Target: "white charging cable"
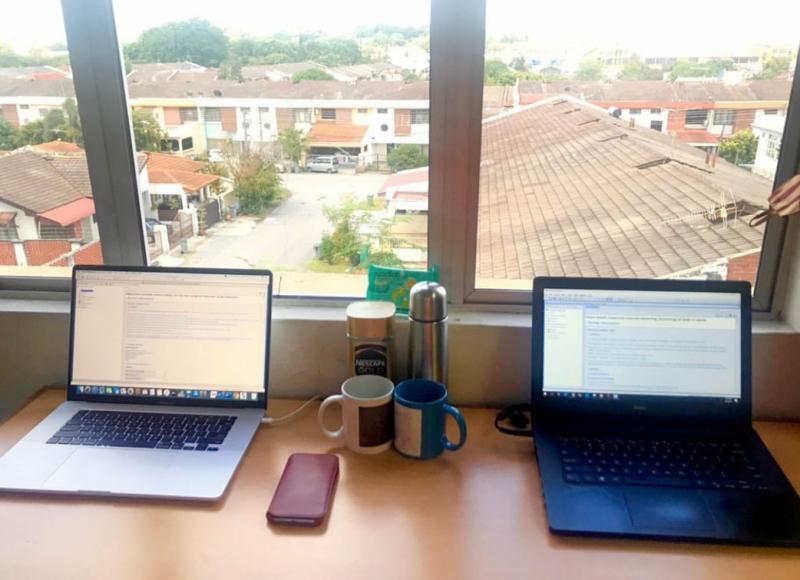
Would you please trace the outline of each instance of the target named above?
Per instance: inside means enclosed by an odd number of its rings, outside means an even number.
[[[304,411],[310,404],[324,396],[321,393],[315,395],[295,410],[285,415],[278,417],[263,417],[261,421],[262,424],[271,425],[279,425],[290,421]]]

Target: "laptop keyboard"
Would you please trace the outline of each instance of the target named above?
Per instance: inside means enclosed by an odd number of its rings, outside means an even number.
[[[83,410],[78,412],[47,441],[48,444],[188,450],[213,452],[218,450],[236,420],[234,416],[104,411]]]
[[[658,439],[636,439],[609,437],[558,437],[564,481],[574,484],[612,484],[738,490],[768,490],[761,475],[742,444],[734,442]]]

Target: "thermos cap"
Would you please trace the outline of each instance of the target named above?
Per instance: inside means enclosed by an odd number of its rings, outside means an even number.
[[[409,318],[416,321],[427,322],[437,322],[443,320],[447,317],[447,296],[445,287],[435,282],[424,281],[418,283],[413,286],[410,292],[409,305]]]
[[[350,336],[368,338],[381,338],[393,336],[393,324],[396,308],[393,303],[382,301],[359,301],[349,304],[346,311],[347,321],[347,332]]]

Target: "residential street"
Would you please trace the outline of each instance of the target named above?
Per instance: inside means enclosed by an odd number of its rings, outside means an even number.
[[[313,258],[313,246],[319,242],[323,233],[329,226],[322,210],[324,205],[337,203],[351,193],[362,199],[369,193],[375,193],[385,179],[386,175],[370,173],[358,175],[343,172],[336,174],[281,174],[283,182],[292,195],[279,206],[262,222],[246,216],[240,217],[234,222],[219,222],[204,239],[184,260],[184,265],[227,268],[250,268],[261,267],[276,270],[305,270],[308,262]]]

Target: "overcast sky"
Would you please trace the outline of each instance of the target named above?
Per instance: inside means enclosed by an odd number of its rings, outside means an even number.
[[[790,43],[795,46],[800,42],[800,0],[711,0],[674,0],[660,5],[633,0],[602,2],[586,0],[487,0],[487,32],[494,37],[505,34],[528,35],[538,48],[555,51],[560,47],[626,47],[643,54],[737,53],[752,44]],[[384,23],[406,26],[428,25],[430,17],[430,0],[115,0],[119,34],[123,42],[133,41],[143,30],[169,21],[195,17],[208,19],[233,35],[265,36],[278,31],[294,32],[320,30],[332,35],[347,35],[357,26]],[[48,45],[65,40],[59,0],[2,0],[3,4],[13,4],[13,10],[4,10],[0,25],[0,41],[24,52],[32,47]]]

